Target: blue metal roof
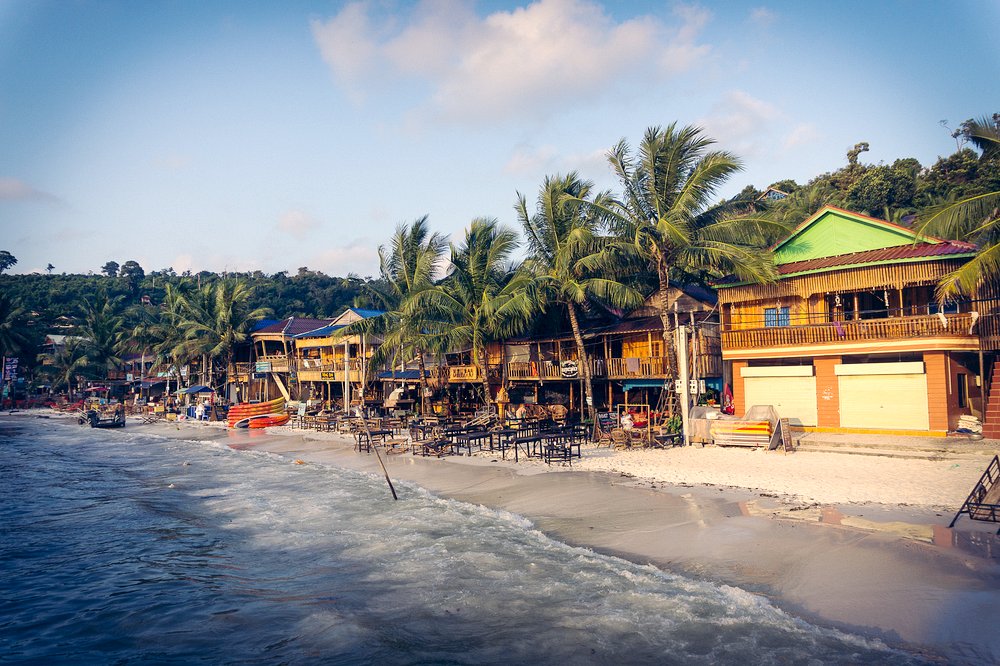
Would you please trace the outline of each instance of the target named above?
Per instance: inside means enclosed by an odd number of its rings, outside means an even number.
[[[251,332],[255,332],[263,328],[276,324],[283,320],[269,319],[263,319],[255,323],[251,328]]]
[[[322,337],[326,337],[338,330],[344,328],[344,325],[327,325],[322,327],[292,336],[294,339],[303,338]]]
[[[385,311],[378,310],[360,309],[351,307],[350,310],[354,312],[360,316],[364,319],[376,317],[383,315]]]

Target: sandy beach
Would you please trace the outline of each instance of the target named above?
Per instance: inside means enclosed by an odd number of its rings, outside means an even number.
[[[488,452],[437,459],[403,454],[381,456],[402,500],[418,486],[439,495],[525,516],[540,530],[562,541],[686,575],[731,585],[768,597],[776,605],[811,622],[873,637],[947,663],[1000,663],[1000,541],[994,526],[962,518],[953,530],[946,527],[991,458],[988,445],[971,452],[917,458],[802,451],[787,454],[746,449],[685,447],[663,450],[612,451],[606,448],[584,447],[582,461],[549,467],[535,460],[513,463]],[[334,465],[382,476],[376,455],[354,452],[352,439],[341,435],[277,428],[264,432],[226,431],[217,424],[182,422],[148,425],[130,422],[128,429],[187,439],[221,440],[233,448],[270,452],[296,464]]]

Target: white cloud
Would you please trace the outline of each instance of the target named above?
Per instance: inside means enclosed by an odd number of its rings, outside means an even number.
[[[697,124],[702,125],[709,136],[717,140],[719,145],[743,158],[759,157],[768,153],[771,146],[776,123],[782,120],[783,114],[778,108],[743,91],[738,90],[727,93],[719,102],[714,105],[711,113]]]
[[[670,39],[665,41],[660,59],[663,70],[668,74],[678,74],[693,69],[697,63],[705,58],[710,53],[710,46],[696,43],[698,36],[711,17],[710,12],[699,7],[688,5],[680,5],[674,8],[674,13],[682,21],[680,27],[676,29]]]
[[[791,130],[785,137],[782,143],[785,148],[790,149],[818,142],[823,137],[818,128],[812,123],[800,123]]]
[[[196,270],[194,259],[191,254],[181,254],[176,256],[175,256],[170,265],[176,273],[181,274],[185,271],[190,271],[194,272],[202,269],[198,268]]]
[[[771,9],[762,6],[762,7],[753,8],[750,13],[750,21],[762,27],[770,26],[777,18],[777,14]]]
[[[352,3],[328,21],[312,21],[313,36],[336,79],[358,100],[378,86],[423,84],[427,89],[423,105],[416,110],[421,117],[472,123],[493,122],[519,116],[542,118],[556,109],[584,103],[606,93],[608,88],[634,77],[670,75],[690,69],[709,49],[696,41],[710,15],[702,9],[682,5],[674,11],[680,25],[670,27],[655,17],[645,16],[617,22],[601,6],[585,0],[539,0],[525,6],[479,18],[467,3],[456,0],[422,1],[407,17],[380,17],[376,29],[372,3]]]
[[[276,227],[279,231],[287,233],[296,238],[303,238],[311,231],[319,227],[320,222],[303,211],[291,210],[280,215]]]
[[[558,153],[554,146],[548,145],[535,147],[526,145],[521,145],[516,148],[503,168],[504,172],[513,175],[523,175],[532,176],[548,170],[554,159],[558,158]]]
[[[376,245],[369,238],[352,240],[346,245],[327,248],[309,257],[308,265],[315,270],[320,270],[329,275],[345,276],[349,273],[355,273],[363,276],[371,276],[378,273],[378,259]]]
[[[61,203],[61,199],[54,195],[37,189],[25,182],[21,180],[13,178],[4,178],[0,177],[0,201],[30,201],[56,203]]]

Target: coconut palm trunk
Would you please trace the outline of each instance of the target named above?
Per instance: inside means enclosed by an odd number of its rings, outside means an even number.
[[[594,398],[590,360],[586,350],[575,304],[569,302],[568,310],[572,331],[577,348],[577,355],[580,360],[581,370],[583,377],[586,410],[588,419],[592,422],[596,419],[596,410],[594,404]]]
[[[474,349],[474,362],[481,377],[483,393],[484,408],[488,411],[490,407],[491,399],[491,393],[489,385],[488,371],[486,353],[484,349],[478,351]]]

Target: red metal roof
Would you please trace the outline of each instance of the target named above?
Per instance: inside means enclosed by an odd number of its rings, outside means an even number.
[[[903,245],[836,256],[817,258],[784,264],[777,267],[779,275],[787,275],[828,269],[845,266],[900,261],[925,258],[930,259],[949,256],[970,254],[976,252],[976,245],[961,241],[943,241],[935,244],[923,243]]]

